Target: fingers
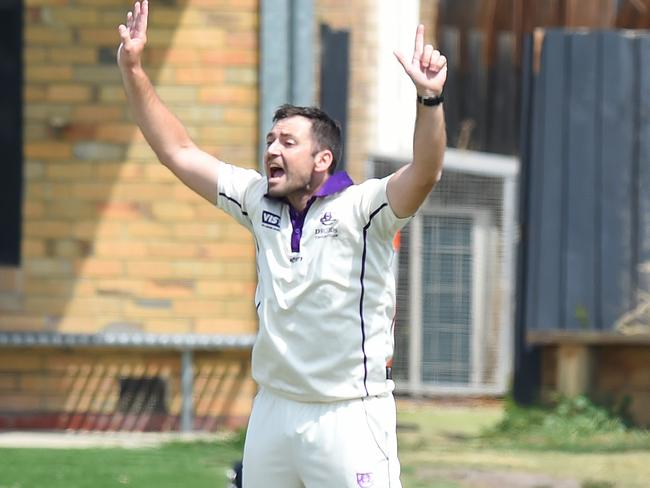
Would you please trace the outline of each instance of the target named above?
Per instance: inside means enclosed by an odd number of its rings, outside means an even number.
[[[422,57],[424,45],[424,27],[421,23],[416,29],[415,44],[414,49],[413,58],[412,62],[414,63],[420,61]]]
[[[139,21],[140,24],[139,29],[142,33],[146,32],[148,23],[148,0],[143,0],[142,4],[141,5],[141,13]]]
[[[121,39],[121,41],[125,46],[129,43],[131,39],[130,36],[130,32],[129,28],[125,25],[121,23],[118,27],[119,34]]]
[[[422,59],[420,63],[421,67],[423,71],[429,70],[435,72],[437,72],[447,65],[447,60],[445,56],[441,54],[438,50],[434,49],[432,45],[426,45],[424,51]]]
[[[423,69],[427,69],[431,63],[432,57],[432,56],[434,52],[433,46],[431,44],[427,44],[424,48],[422,56],[420,59],[420,64],[422,68]]]
[[[133,11],[129,11],[127,14],[126,27],[129,31],[131,38],[146,36],[146,32],[148,20],[148,1],[146,0],[141,2],[138,1],[134,3]]]

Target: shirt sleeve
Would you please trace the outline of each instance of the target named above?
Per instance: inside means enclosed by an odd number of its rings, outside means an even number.
[[[412,217],[400,218],[395,214],[389,203],[386,190],[388,181],[392,175],[379,179],[369,179],[360,185],[361,193],[361,218],[367,222],[368,229],[374,232],[385,239],[393,239],[394,235],[410,221]]]
[[[247,198],[250,194],[253,187],[263,179],[261,175],[255,170],[241,168],[227,163],[221,162],[218,172],[217,183],[217,197],[216,206],[231,216],[238,222],[250,230],[252,230],[252,224],[249,214],[249,206],[247,203]]]

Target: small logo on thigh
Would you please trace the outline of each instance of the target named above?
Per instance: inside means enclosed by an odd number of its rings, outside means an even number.
[[[374,473],[356,473],[357,483],[360,488],[370,488],[374,485],[373,474]]]

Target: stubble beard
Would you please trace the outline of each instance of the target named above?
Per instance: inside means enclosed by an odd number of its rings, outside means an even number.
[[[285,175],[285,183],[273,188],[271,187],[270,183],[267,183],[267,194],[274,198],[287,198],[291,196],[301,196],[307,194],[311,191],[312,185],[311,179],[304,178],[297,182],[291,182],[287,180],[286,173]]]

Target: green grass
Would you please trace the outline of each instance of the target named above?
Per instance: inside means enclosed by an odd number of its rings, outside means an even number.
[[[78,449],[0,449],[0,488],[104,488],[127,487],[176,488],[180,487],[195,488],[217,488],[225,486],[225,474],[231,463],[241,457],[241,442],[237,439],[227,442],[173,442],[157,448],[126,449],[116,448]]]
[[[483,486],[480,479],[512,473],[525,473],[532,478],[539,475],[550,475],[557,478],[577,480],[582,488],[647,488],[650,477],[650,433],[632,430],[586,405],[569,405],[558,410],[519,409],[512,405],[453,406],[428,402],[399,402],[398,406],[398,430],[403,488],[465,488]],[[167,488],[219,488],[225,486],[225,472],[233,461],[241,457],[242,435],[228,441],[192,442],[174,442],[155,448],[126,449],[120,448],[86,449],[0,449],[0,488],[106,488],[110,487]],[[509,486],[506,481],[498,486]]]
[[[579,481],[581,488],[646,488],[650,477],[650,433],[626,428],[619,420],[591,405],[583,405],[579,399],[577,407],[565,404],[559,409],[522,409],[506,402],[505,408],[498,406],[465,407],[419,404],[403,404],[398,408],[400,457],[404,471],[402,479],[405,488],[421,488],[435,486],[434,481],[454,488],[480,486],[463,481],[463,474],[485,473],[486,477],[496,474],[511,473],[528,473],[531,477],[544,475]]]

